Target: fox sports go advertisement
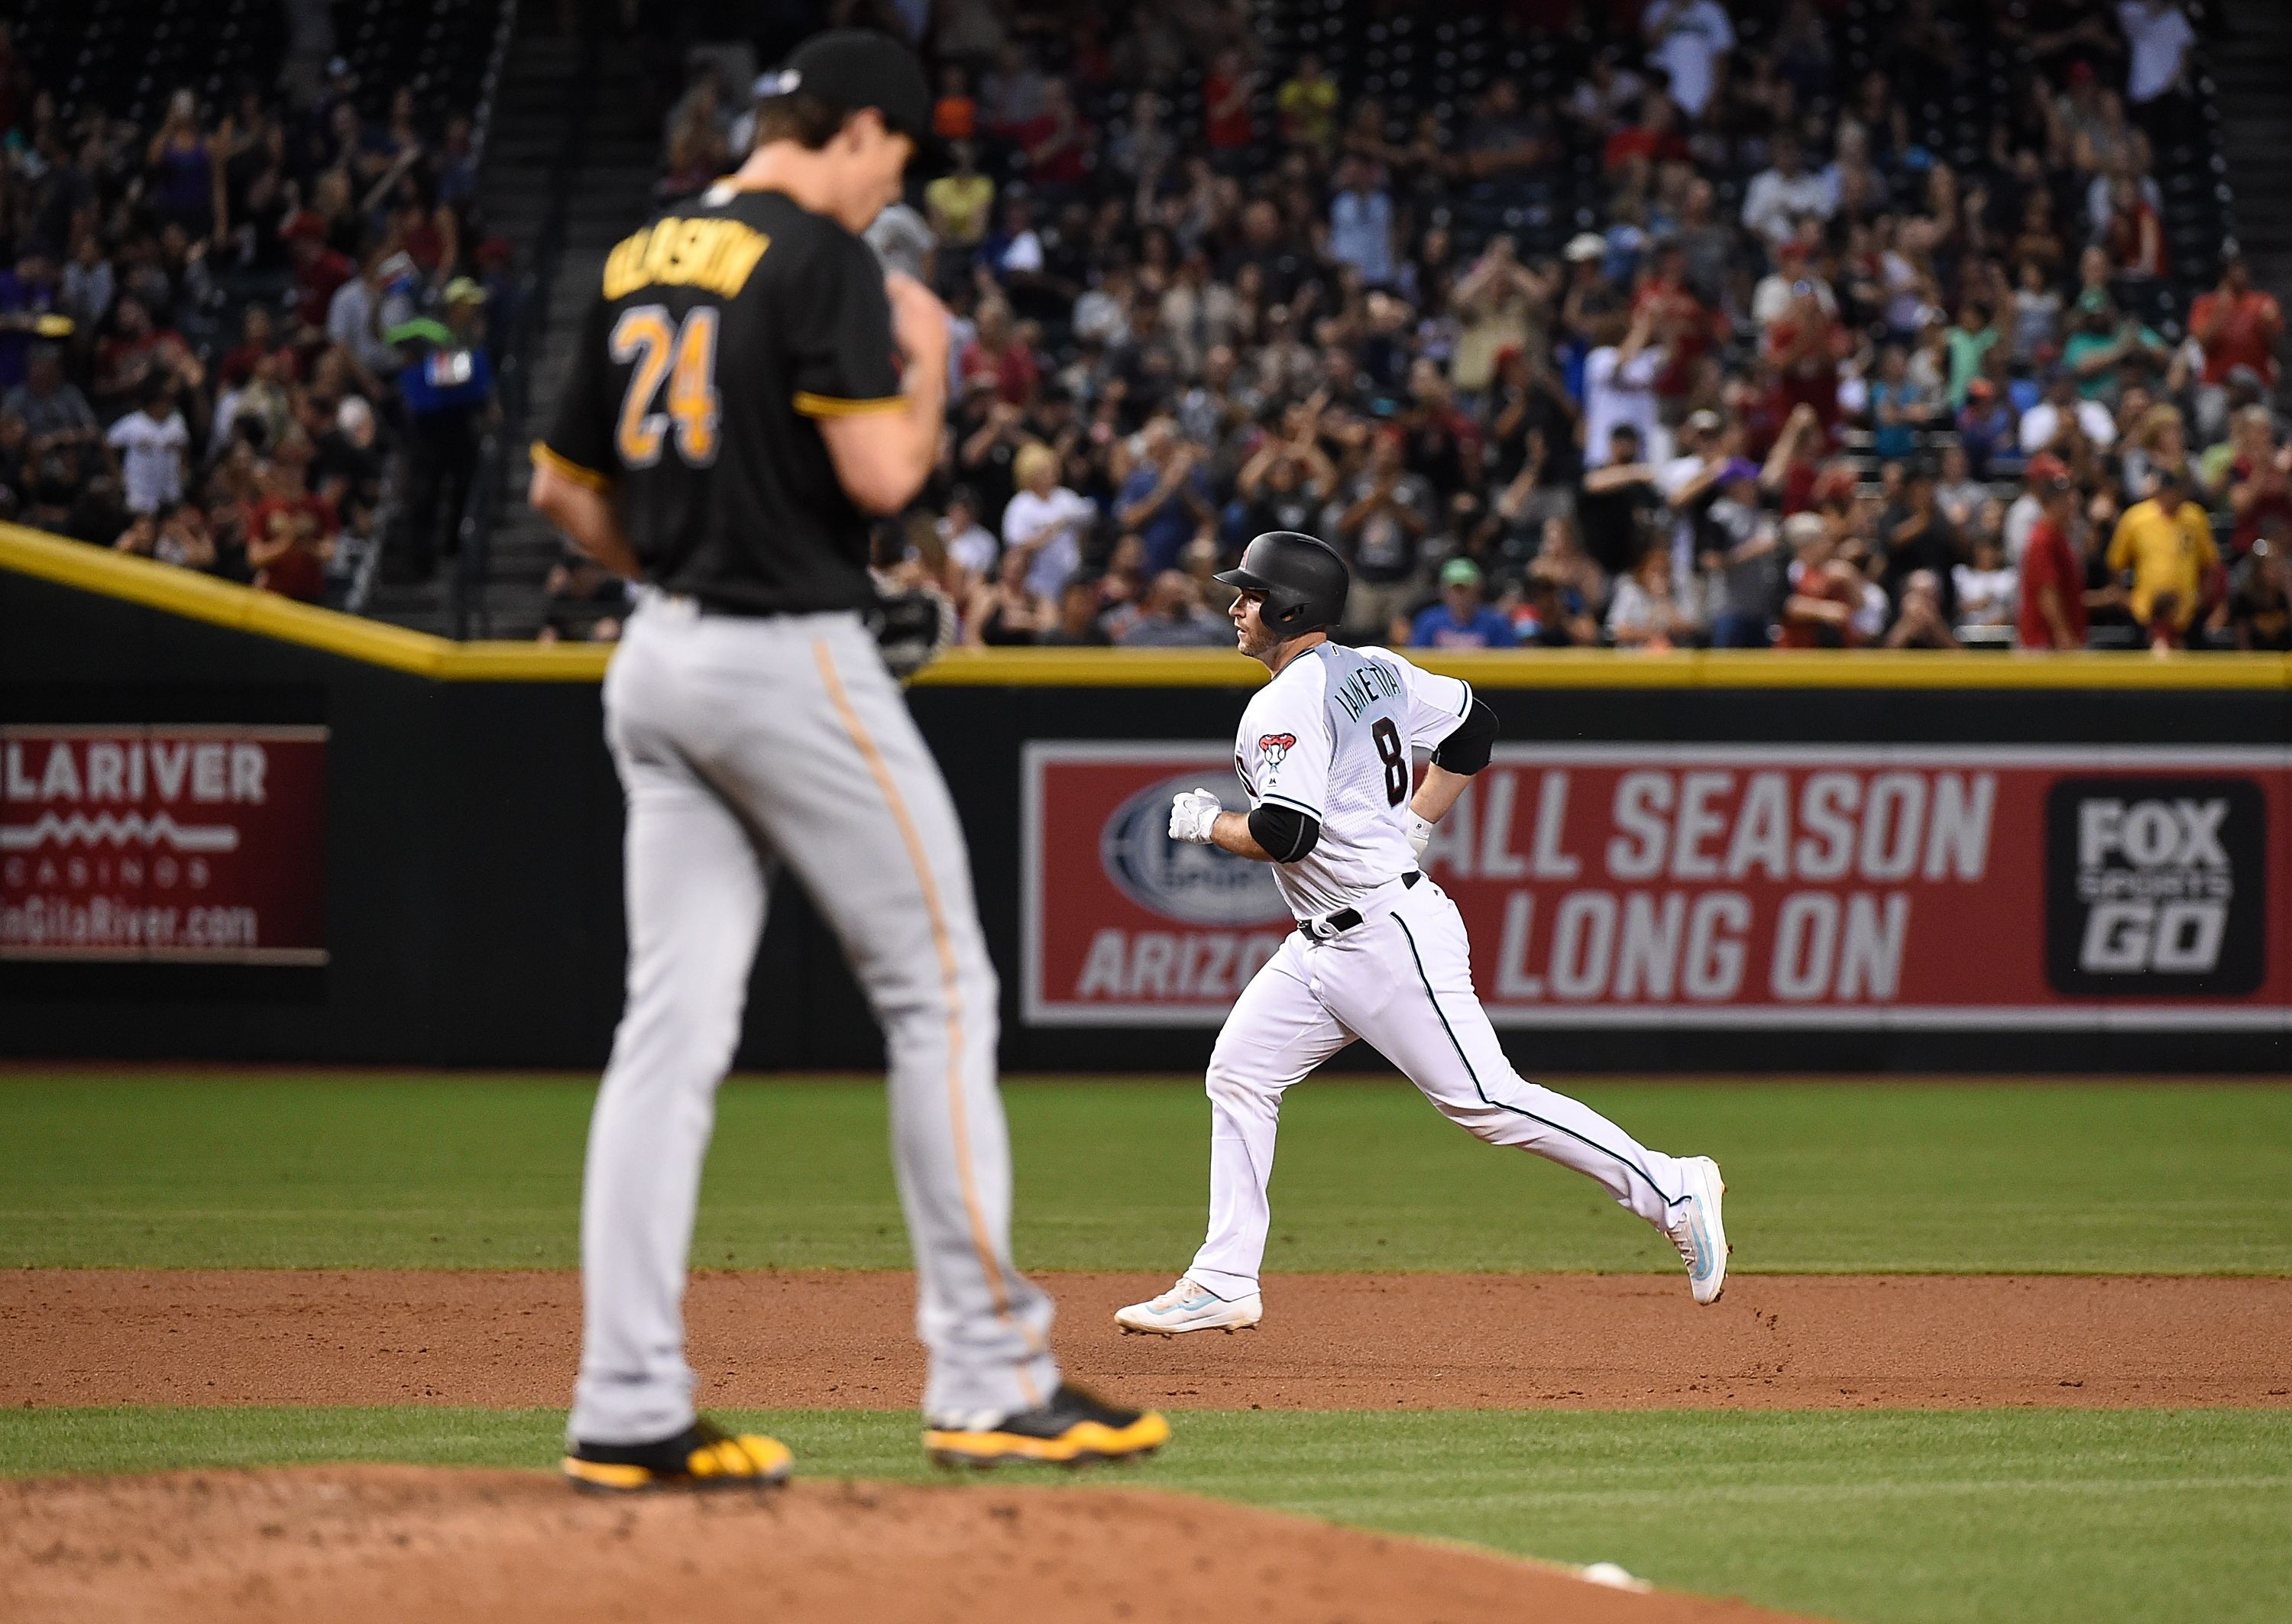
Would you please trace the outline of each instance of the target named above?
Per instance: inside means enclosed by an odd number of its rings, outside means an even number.
[[[2282,1028],[2292,1025],[2285,846],[2292,752],[2269,748],[1505,744],[1436,832],[1423,866],[1457,901],[1473,937],[1474,983],[1498,1026],[1842,1027],[1891,1024],[1958,1028]],[[1228,743],[1044,742],[1023,755],[1023,1017],[1030,1025],[1216,1025],[1247,982],[1295,927],[1264,866],[1166,836],[1171,798],[1199,784],[1246,810]]]

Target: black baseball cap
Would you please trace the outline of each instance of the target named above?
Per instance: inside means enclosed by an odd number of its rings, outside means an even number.
[[[921,64],[913,52],[889,36],[866,29],[835,29],[813,36],[791,53],[777,76],[765,76],[768,95],[810,93],[832,107],[854,112],[869,107],[878,110],[886,127],[921,144],[930,138],[933,102]]]

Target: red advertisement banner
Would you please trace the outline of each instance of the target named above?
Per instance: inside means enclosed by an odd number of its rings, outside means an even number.
[[[1505,745],[1437,832],[1424,866],[1455,898],[1473,936],[1475,982],[1495,1023],[1513,1026],[2292,1027],[2292,885],[2282,846],[2292,808],[2292,752],[2235,747]],[[1170,797],[1198,784],[1245,808],[1224,744],[1036,743],[1023,759],[1023,1014],[1029,1025],[1214,1025],[1292,925],[1263,866],[1166,839]]]
[[[327,958],[322,896],[326,728],[316,727],[14,727],[0,728],[0,959],[202,961],[265,964],[323,964]]]

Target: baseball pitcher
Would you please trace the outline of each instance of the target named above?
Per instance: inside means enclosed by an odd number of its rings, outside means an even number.
[[[1161,1417],[1112,1408],[1063,1383],[1047,1343],[1053,1306],[1013,1265],[1007,1242],[1012,1170],[995,1073],[998,991],[976,917],[966,849],[948,793],[871,635],[867,514],[900,511],[928,476],[943,424],[948,323],[944,308],[914,278],[886,275],[857,234],[894,197],[932,105],[916,59],[884,36],[835,31],[802,45],[759,114],[757,148],[734,176],[639,229],[612,250],[560,414],[535,454],[531,499],[589,556],[645,584],[604,685],[607,738],[626,795],[627,1001],[590,1128],[582,1217],[585,1344],[562,1468],[577,1483],[611,1490],[779,1481],[789,1452],[768,1437],[728,1435],[696,1415],[680,1306],[703,1160],[773,878],[802,883],[843,945],[886,1032],[895,1167],[919,1281],[918,1332],[928,1352],[925,1446],[943,1462],[1075,1461],[1150,1451],[1168,1436]]]
[[[1488,1142],[1530,1150],[1586,1174],[1673,1242],[1686,1264],[1695,1302],[1717,1301],[1728,1266],[1719,1169],[1709,1158],[1676,1158],[1650,1150],[1584,1104],[1524,1081],[1511,1067],[1471,985],[1467,934],[1453,901],[1416,866],[1432,828],[1489,760],[1497,718],[1460,679],[1428,673],[1385,648],[1350,648],[1329,642],[1325,629],[1341,621],[1350,581],[1344,563],[1325,543],[1294,532],[1259,535],[1222,580],[1240,590],[1232,611],[1239,647],[1273,673],[1243,712],[1235,763],[1253,809],[1231,813],[1205,788],[1175,798],[1169,835],[1269,864],[1299,926],[1239,995],[1216,1041],[1207,1076],[1213,1113],[1209,1232],[1191,1265],[1168,1292],[1117,1312],[1125,1331],[1167,1335],[1255,1326],[1263,1315],[1259,1274],[1270,1219],[1267,1193],[1282,1094],[1356,1037],[1382,1051],[1451,1120]],[[1414,752],[1431,751],[1430,767],[1412,796]]]

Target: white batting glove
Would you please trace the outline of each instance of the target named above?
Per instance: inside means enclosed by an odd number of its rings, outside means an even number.
[[[1421,860],[1435,827],[1434,824],[1411,810],[1406,816],[1406,829],[1408,839],[1414,853]]]
[[[1219,797],[1206,788],[1198,788],[1177,796],[1173,802],[1168,828],[1169,837],[1185,843],[1212,844],[1212,824],[1223,808]]]

